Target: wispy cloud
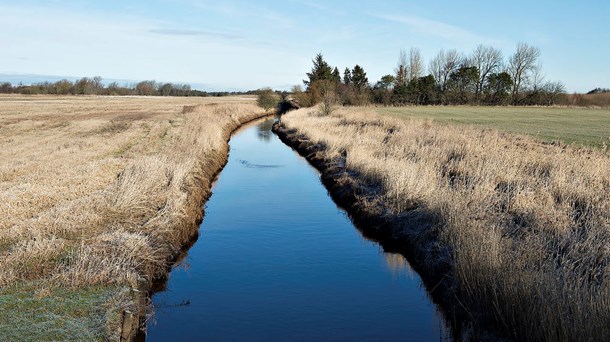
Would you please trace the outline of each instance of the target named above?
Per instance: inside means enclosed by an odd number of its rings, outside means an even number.
[[[146,32],[150,33],[162,35],[179,36],[208,36],[221,38],[231,40],[243,39],[244,37],[239,35],[227,33],[216,32],[201,30],[177,29],[151,29]]]
[[[268,23],[269,25],[280,26],[284,28],[292,28],[296,24],[284,13],[278,12],[272,8],[261,3],[254,2],[250,3],[246,2],[242,2],[238,3],[225,1],[195,0],[179,0],[194,9],[206,14],[215,13],[220,16],[225,17],[229,20],[244,20],[249,21],[256,17],[257,25]]]
[[[327,11],[328,9],[328,7],[312,1],[302,0],[295,0],[297,1],[292,1],[294,2],[302,5],[308,7],[318,10],[323,11]]]
[[[469,45],[483,43],[491,44],[496,43],[502,43],[497,40],[477,34],[457,26],[441,22],[420,17],[404,15],[397,15],[377,14],[371,16],[381,19],[406,25],[413,30],[425,35],[428,35],[443,39],[450,42],[461,45]]]

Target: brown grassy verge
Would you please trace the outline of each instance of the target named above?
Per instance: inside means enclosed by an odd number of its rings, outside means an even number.
[[[567,94],[559,101],[561,104],[568,105],[584,107],[601,107],[606,108],[610,107],[610,93],[606,92],[605,93],[589,94]]]
[[[323,179],[335,196],[344,201],[354,216],[368,220],[370,230],[411,247],[415,262],[426,278],[438,281],[434,288],[450,312],[456,312],[480,336],[482,329],[492,329],[498,334],[514,339],[539,341],[608,340],[610,336],[610,189],[610,157],[600,150],[540,142],[528,137],[462,126],[440,125],[430,120],[383,117],[368,109],[338,109],[331,116],[321,116],[316,109],[304,109],[285,115],[277,132],[323,171]]]
[[[10,97],[0,97],[0,227],[0,288],[7,288],[25,283],[35,283],[43,295],[46,287],[87,288],[97,286],[128,286],[134,289],[147,290],[154,278],[165,276],[169,262],[196,234],[204,200],[208,198],[213,177],[226,162],[227,142],[231,132],[243,123],[266,114],[249,100],[162,98],[42,97]]]

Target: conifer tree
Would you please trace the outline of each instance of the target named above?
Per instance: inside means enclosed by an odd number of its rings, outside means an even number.
[[[346,67],[344,71],[343,78],[343,84],[347,85],[351,84],[352,78],[351,72],[349,68]]]
[[[332,81],[336,83],[336,84],[340,84],[341,82],[341,76],[339,71],[337,67],[336,66],[333,70],[332,75]]]
[[[319,52],[313,60],[313,67],[311,72],[307,73],[308,80],[303,80],[303,82],[307,88],[307,91],[309,91],[312,84],[317,81],[326,80],[332,80],[333,75],[333,70],[329,65],[324,59],[322,54]]]
[[[354,88],[357,92],[361,92],[365,90],[369,87],[368,80],[366,73],[363,68],[358,65],[355,65],[352,71],[352,83],[354,87]]]

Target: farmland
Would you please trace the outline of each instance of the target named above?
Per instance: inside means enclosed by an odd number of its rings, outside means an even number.
[[[375,110],[381,114],[403,118],[419,118],[432,119],[440,123],[473,125],[477,127],[496,129],[507,132],[526,134],[545,141],[560,141],[567,144],[602,147],[610,144],[610,109],[557,107],[495,107],[473,106],[419,106],[415,107],[380,107]]]
[[[211,180],[226,160],[228,134],[242,123],[264,115],[263,111],[253,104],[253,98],[206,99],[202,98],[14,96],[1,96],[0,104],[0,229],[0,340],[13,339],[31,325],[33,329],[26,329],[31,338],[85,339],[121,336],[121,320],[125,313],[141,312],[145,294],[153,279],[166,275],[169,261],[197,234],[197,223],[202,217],[201,205],[210,194]],[[19,300],[26,293],[29,300]]]

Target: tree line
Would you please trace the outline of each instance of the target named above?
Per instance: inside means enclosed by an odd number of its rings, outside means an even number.
[[[324,106],[335,104],[348,105],[364,105],[372,103],[386,105],[463,105],[467,104],[482,105],[554,105],[565,91],[563,82],[546,80],[539,60],[541,55],[540,49],[525,43],[518,43],[514,53],[505,60],[501,51],[491,46],[480,45],[467,55],[456,50],[440,50],[426,65],[420,51],[416,48],[411,48],[409,52],[401,51],[393,73],[385,75],[377,82],[370,83],[364,70],[359,64],[351,68],[345,68],[342,75],[337,67],[331,67],[320,52],[313,60],[313,67],[303,82],[305,90],[299,86],[293,87],[292,92],[299,103],[306,107],[320,102]]]
[[[186,84],[166,83],[157,82],[153,80],[147,80],[129,85],[120,85],[116,82],[112,82],[106,85],[102,81],[102,77],[96,76],[91,78],[87,77],[82,78],[73,82],[69,80],[64,79],[54,82],[43,82],[30,85],[14,85],[8,82],[0,83],[0,93],[8,94],[13,93],[17,94],[40,95],[48,94],[59,95],[100,95],[123,96],[129,95],[150,96],[222,96],[248,94],[256,93],[252,91],[244,92],[207,92],[199,90],[193,90],[190,85]]]

